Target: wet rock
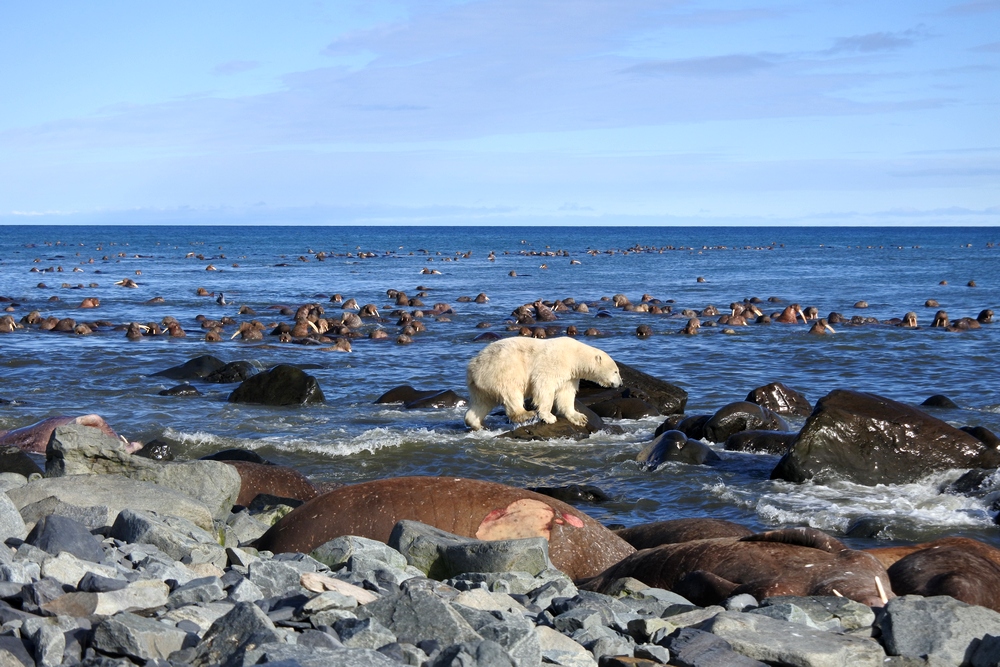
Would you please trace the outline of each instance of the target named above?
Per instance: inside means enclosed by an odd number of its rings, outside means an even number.
[[[215,357],[210,355],[204,355],[192,359],[183,364],[150,374],[153,377],[164,377],[175,380],[183,380],[202,379],[206,377],[211,373],[223,367],[226,363]]]
[[[566,486],[554,487],[529,487],[528,490],[543,494],[571,504],[582,502],[589,503],[601,503],[613,500],[610,496],[597,487],[592,485],[588,485],[571,484]]]
[[[620,362],[616,362],[622,379],[622,386],[628,388],[633,396],[637,397],[654,406],[663,415],[667,415],[683,413],[688,397],[687,391],[669,382],[661,380]],[[585,386],[587,381],[583,381],[580,386]]]
[[[603,420],[587,408],[578,402],[575,408],[589,418],[585,426],[577,426],[564,417],[558,416],[556,422],[550,424],[540,421],[521,426],[509,431],[502,433],[500,437],[522,440],[546,440],[560,438],[579,440],[587,438],[593,433],[606,429]]]
[[[185,384],[177,385],[173,387],[159,391],[157,395],[164,396],[178,397],[199,396],[204,395],[199,390],[190,384],[186,383]]]
[[[712,415],[693,415],[678,421],[671,426],[669,420],[660,426],[653,435],[658,435],[667,430],[678,430],[685,434],[690,438],[696,440],[706,439],[705,426],[712,417]]]
[[[925,598],[917,596],[902,596],[889,601],[884,608],[884,613],[876,623],[882,633],[881,640],[888,655],[914,657],[925,656],[942,664],[957,665],[968,664],[979,643],[987,636],[1000,637],[1000,613],[983,608],[969,605],[945,596]]]
[[[936,394],[929,397],[921,403],[922,406],[929,407],[952,409],[958,409],[959,407],[955,402],[946,396],[940,394]]]
[[[939,470],[976,467],[987,468],[1000,466],[1000,452],[988,447],[968,434],[914,408],[876,395],[846,390],[835,390],[819,401],[811,417],[807,420],[794,444],[771,474],[771,478],[799,482],[812,479],[818,482],[841,478],[868,485],[913,482]]]
[[[964,426],[959,429],[967,433],[968,433],[990,447],[1000,449],[1000,437],[999,437],[987,428],[980,426]]]
[[[405,403],[407,409],[443,408],[456,407],[466,405],[467,401],[452,390],[446,390],[433,393],[427,396],[421,397]]]
[[[216,383],[232,383],[241,382],[255,375],[258,370],[251,362],[241,360],[228,363],[205,376],[205,381]]]
[[[680,431],[673,430],[664,432],[645,445],[635,458],[643,470],[653,470],[667,462],[676,462],[700,465],[716,463],[721,460],[720,456],[706,444],[697,440],[690,439]]]
[[[789,430],[787,423],[776,413],[762,406],[746,401],[741,401],[729,404],[719,409],[705,424],[705,437],[712,442],[723,443],[734,433],[750,430],[762,430],[785,431]]]
[[[437,394],[441,390],[418,390],[409,385],[401,385],[387,391],[373,402],[377,404],[392,404],[396,403],[407,404]]]
[[[811,413],[812,407],[804,395],[779,382],[775,382],[752,390],[748,395],[746,401],[760,405],[780,415],[786,415],[800,417],[806,417]]]
[[[443,579],[467,572],[493,572],[524,571],[535,576],[551,566],[548,555],[548,541],[542,537],[519,539],[486,541],[458,536],[422,523],[404,520],[396,524],[387,544],[404,555],[408,563],[435,579]]]
[[[0,472],[5,472],[16,473],[28,477],[35,474],[41,475],[43,472],[36,462],[25,452],[16,446],[0,446]]]
[[[158,439],[153,439],[134,452],[132,456],[139,456],[158,461],[170,461],[174,460],[174,455],[170,444]]]
[[[323,403],[325,399],[317,380],[297,367],[281,364],[245,380],[228,398],[229,402],[262,404],[275,406],[292,405],[304,405],[314,403]]]
[[[781,456],[785,454],[798,436],[798,432],[759,430],[748,430],[735,433],[727,438],[724,445],[725,451],[738,451],[771,454]]]
[[[639,419],[660,414],[657,408],[644,400],[636,397],[618,397],[590,404],[589,407],[600,417],[608,419]]]

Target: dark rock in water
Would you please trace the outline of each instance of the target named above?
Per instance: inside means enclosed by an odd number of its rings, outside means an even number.
[[[205,381],[216,383],[230,383],[241,382],[253,376],[257,373],[257,368],[250,362],[241,360],[228,363],[222,367],[212,372],[205,377]]]
[[[682,414],[675,414],[669,416],[659,425],[654,433],[654,437],[661,434],[663,432],[669,430],[679,430],[678,425],[687,418]]]
[[[622,379],[622,386],[630,390],[630,395],[641,399],[655,407],[661,415],[669,415],[683,412],[687,401],[688,395],[686,391],[671,383],[654,377],[620,362],[616,362]],[[580,383],[581,388],[599,386],[595,384],[585,380]]]
[[[241,461],[255,463],[259,464],[274,465],[273,463],[265,459],[255,452],[248,450],[236,448],[221,451],[201,457],[202,460],[229,461]]]
[[[406,409],[435,408],[441,408],[461,406],[467,404],[465,399],[452,390],[445,390],[436,392],[426,396],[405,403]]]
[[[26,542],[52,555],[57,555],[61,552],[68,552],[80,559],[100,564],[104,559],[104,551],[100,541],[82,524],[70,518],[56,514],[51,514],[40,519],[25,539]]]
[[[262,404],[275,406],[323,403],[325,399],[316,379],[297,367],[281,364],[245,380],[228,398],[229,402]]]
[[[196,388],[188,383],[183,384],[159,391],[157,395],[166,396],[199,396],[204,395]]]
[[[571,484],[566,486],[554,487],[531,487],[527,489],[571,504],[580,502],[595,503],[600,503],[610,501],[611,497],[597,487],[592,485],[585,485]]]
[[[646,470],[653,470],[666,462],[670,461],[693,464],[710,464],[720,461],[721,457],[706,444],[698,440],[688,439],[684,433],[675,430],[664,432],[645,445],[636,458],[642,468]]]
[[[401,403],[406,404],[430,396],[440,393],[440,390],[418,390],[409,385],[401,385],[387,391],[374,401],[375,404],[382,404]]]
[[[473,342],[492,342],[498,340],[500,340],[501,336],[494,332],[485,332],[476,336],[473,340]]]
[[[748,430],[758,430],[789,431],[788,425],[778,414],[762,406],[746,401],[741,401],[729,404],[719,409],[705,424],[704,430],[706,439],[718,443],[724,442],[735,433]]]
[[[859,517],[850,523],[845,531],[845,536],[853,538],[875,538],[892,525],[883,517],[872,515]]]
[[[603,418],[614,419],[640,419],[644,417],[658,415],[659,411],[652,405],[637,397],[619,397],[594,403],[589,406],[594,412]]]
[[[686,518],[653,522],[614,531],[617,535],[637,549],[644,549],[666,544],[676,544],[701,539],[728,537],[740,538],[753,534],[750,529],[730,521],[708,518]]]
[[[781,456],[785,454],[798,436],[798,432],[759,430],[748,430],[735,433],[726,439],[724,446],[725,450],[771,454]]]
[[[173,367],[151,374],[151,376],[158,376],[176,380],[183,380],[200,379],[204,378],[214,371],[224,366],[226,363],[211,355],[203,355],[190,360],[181,365]]]
[[[140,449],[132,454],[155,460],[166,461],[170,461],[174,460],[174,455],[170,444],[157,439],[153,439],[144,445]]]
[[[981,497],[994,490],[997,481],[994,477],[998,469],[987,469],[977,468],[968,471],[941,491],[947,493],[977,497]]]
[[[539,421],[518,427],[510,431],[504,433],[499,436],[523,440],[542,440],[558,438],[568,438],[578,440],[585,439],[595,432],[608,429],[601,418],[588,408],[577,401],[575,406],[576,410],[586,415],[588,419],[586,426],[578,426],[572,423],[564,417],[558,416],[557,421],[551,424]]]
[[[821,482],[833,479],[846,479],[866,485],[913,482],[937,471],[958,468],[985,468],[1000,467],[1000,452],[987,446],[972,436],[915,408],[876,395],[846,390],[835,390],[819,401],[790,450],[771,473],[771,478],[799,482],[811,479]]]
[[[811,413],[812,407],[803,394],[789,388],[782,383],[776,382],[752,390],[746,397],[746,401],[760,405],[780,415],[788,415],[806,417]]]
[[[967,433],[968,433],[980,441],[989,446],[995,448],[1000,449],[1000,438],[987,428],[980,426],[971,427],[969,426],[964,426],[959,429]]]
[[[16,446],[9,445],[5,446],[0,446],[0,472],[8,472],[17,473],[29,478],[33,474],[43,474],[43,472],[37,463],[25,452]]]
[[[939,394],[928,397],[921,405],[921,406],[953,409],[958,409],[959,407],[956,403],[946,396]]]
[[[673,429],[665,428],[666,422],[658,428],[654,435],[658,435],[667,430],[678,430],[685,434],[690,438],[696,440],[706,439],[705,426],[712,417],[712,415],[692,415],[679,421]]]

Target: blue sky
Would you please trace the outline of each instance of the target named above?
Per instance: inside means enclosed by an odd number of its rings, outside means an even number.
[[[8,224],[84,223],[475,224],[1000,225],[1000,0],[811,0],[807,1],[475,0],[430,2],[202,0],[164,3],[46,1],[0,3],[0,222]]]

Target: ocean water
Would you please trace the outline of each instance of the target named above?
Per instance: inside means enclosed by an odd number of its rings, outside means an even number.
[[[85,321],[157,323],[172,315],[184,326],[188,337],[127,340],[122,330],[105,326],[89,337],[26,329],[0,336],[0,397],[15,403],[0,405],[0,429],[14,429],[53,415],[96,412],[132,440],[165,439],[180,456],[194,458],[225,448],[244,447],[319,480],[349,483],[396,475],[455,475],[526,486],[595,484],[613,500],[579,507],[601,521],[628,525],[670,518],[708,516],[739,521],[755,529],[807,525],[840,534],[858,517],[875,516],[888,526],[877,537],[884,543],[962,533],[1000,544],[991,501],[939,492],[960,470],[908,485],[792,484],[767,480],[776,456],[724,452],[716,467],[669,464],[651,472],[641,471],[633,459],[663,418],[618,421],[625,434],[598,434],[584,441],[519,442],[495,437],[508,427],[503,417],[491,417],[486,431],[470,433],[463,424],[464,408],[412,410],[372,402],[384,392],[400,384],[464,393],[465,365],[484,345],[473,339],[485,330],[506,335],[510,312],[523,303],[568,297],[594,305],[589,314],[561,313],[557,326],[597,327],[602,335],[585,339],[614,358],[688,390],[687,414],[710,413],[768,382],[781,381],[815,401],[837,388],[867,391],[915,405],[934,394],[946,394],[961,408],[929,411],[956,426],[980,425],[1000,433],[1000,323],[957,334],[929,326],[937,309],[945,309],[953,320],[991,308],[1000,314],[1000,228],[639,228],[60,227],[0,226],[0,295],[12,301],[1,303],[17,320],[31,311]],[[334,317],[341,308],[328,300],[334,294],[379,306],[383,322],[366,321],[362,334],[381,326],[389,340],[353,339],[350,354],[278,341],[206,343],[196,315],[217,319],[248,305],[265,324],[290,320],[274,307],[319,302]],[[179,383],[149,375],[206,353],[227,361],[248,360],[263,368],[279,363],[305,365],[327,396],[325,406],[282,408],[228,404],[233,385],[196,383],[203,397],[159,397],[158,392]],[[790,303],[883,320],[916,311],[921,329],[909,330],[883,325],[837,326],[835,335],[809,336],[806,324],[741,326],[733,336],[705,324],[697,336],[680,335],[683,309],[720,308],[749,297],[781,299],[761,307],[771,313]],[[392,289],[454,307],[448,318],[428,317],[411,345],[397,345]],[[597,308],[615,294],[673,300],[672,316],[612,310],[610,318],[596,318]],[[224,294],[228,306],[195,294],[198,287]],[[634,335],[638,324],[650,324],[655,335],[642,340]],[[484,305],[457,301],[483,292],[490,298]],[[99,297],[100,308],[80,310],[84,297]],[[137,282],[136,290],[114,285],[127,277]],[[854,539],[858,547],[879,541]]]

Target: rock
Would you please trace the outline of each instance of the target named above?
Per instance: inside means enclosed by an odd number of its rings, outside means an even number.
[[[679,414],[684,412],[688,396],[686,391],[677,386],[649,375],[623,363],[616,361],[622,380],[622,386],[628,388],[633,395],[656,407],[660,414],[664,415]]]
[[[127,583],[114,567],[99,564],[89,559],[81,559],[69,552],[61,552],[57,556],[44,559],[41,565],[40,573],[42,577],[53,579],[64,585],[68,585],[81,590],[90,590],[94,592],[104,592],[92,589],[94,582],[93,577],[119,582],[112,588],[104,587],[108,590],[116,590],[124,587]],[[91,578],[85,586],[83,581],[89,574]]]
[[[597,667],[597,663],[592,654],[579,644],[556,630],[547,626],[539,625],[536,629],[544,662],[569,667]]]
[[[228,401],[238,403],[250,403],[276,406],[293,405],[304,405],[324,402],[325,398],[317,380],[300,369],[291,365],[280,364],[243,381],[237,389],[230,394]]]
[[[106,526],[108,507],[80,507],[64,502],[52,495],[37,502],[24,506],[20,512],[27,525],[32,525],[44,517],[55,514],[70,518],[80,523],[89,530],[99,529]]]
[[[238,664],[264,664],[285,667],[356,667],[360,665],[367,667],[399,667],[399,663],[377,651],[370,649],[333,648],[333,649],[271,643],[258,647],[248,647],[245,653],[245,659]]]
[[[24,521],[15,502],[12,501],[8,493],[0,493],[0,540],[5,540],[12,537],[20,539],[24,539],[28,531]]]
[[[0,472],[17,473],[27,478],[35,474],[41,475],[43,471],[31,457],[18,446],[10,445],[0,446]]]
[[[158,621],[128,612],[121,612],[102,621],[94,630],[91,646],[98,650],[111,655],[123,655],[135,660],[146,661],[156,659],[165,660],[170,654],[183,648],[192,639],[196,641],[197,637]]]
[[[873,641],[855,637],[817,631],[801,625],[771,618],[757,614],[724,611],[695,628],[709,632],[727,641],[737,653],[761,662],[818,667],[848,665],[855,667],[881,667],[886,656],[881,647]]]
[[[676,421],[668,419],[654,432],[654,436],[658,435],[664,431],[674,429],[683,432],[690,438],[696,440],[701,440],[706,439],[705,426],[712,417],[712,415],[693,415]]]
[[[390,536],[388,546],[402,553],[408,563],[435,579],[444,579],[468,572],[493,572],[524,571],[535,576],[551,566],[548,555],[548,541],[542,537],[519,539],[486,541],[458,536],[422,523],[404,520],[397,523]]]
[[[459,395],[451,389],[431,393],[431,394],[405,403],[406,409],[446,408],[463,406],[467,404],[467,400]]]
[[[584,426],[578,426],[562,416],[558,416],[555,423],[535,422],[517,427],[510,431],[502,433],[500,437],[531,441],[564,438],[576,440],[585,439],[595,432],[605,430],[605,425],[602,419],[581,403],[577,402],[575,406],[576,410],[587,416],[588,420]]]
[[[954,401],[946,396],[940,394],[936,394],[929,397],[922,402],[920,406],[930,407],[952,409],[958,409],[959,407]]]
[[[360,607],[356,611],[358,618],[374,618],[396,635],[399,641],[416,644],[425,638],[433,638],[445,645],[476,641],[482,639],[463,617],[449,604],[430,591],[417,589],[403,591],[395,595],[386,596]]]
[[[395,548],[379,541],[357,536],[348,535],[336,538],[321,545],[310,553],[313,558],[332,569],[336,569],[348,563],[352,558],[357,557],[379,561],[383,563],[388,567],[402,570],[407,566],[407,558]]]
[[[176,588],[171,592],[167,602],[167,608],[171,609],[184,606],[214,602],[225,598],[226,594],[220,578],[215,576],[211,576],[192,580]]]
[[[270,643],[283,644],[283,638],[267,615],[253,603],[243,602],[236,604],[232,610],[214,622],[187,660],[197,667],[233,666],[243,664],[242,658],[247,651]]]
[[[669,651],[672,664],[678,667],[764,667],[764,663],[736,653],[728,642],[713,634],[685,626],[675,631],[661,642]]]
[[[832,596],[816,596],[806,597],[784,596],[769,597],[761,602],[761,608],[767,608],[789,604],[799,608],[817,626],[826,625],[834,631],[842,630],[848,632],[871,627],[875,620],[875,615],[871,608],[865,605],[847,598]]]
[[[440,393],[440,390],[418,390],[409,385],[401,385],[387,391],[374,401],[375,404],[387,404],[398,403],[407,404]]]
[[[375,649],[396,641],[396,637],[376,619],[372,618],[359,619],[355,618],[348,618],[336,622],[333,627],[343,644],[349,648],[366,648]]]
[[[662,433],[646,444],[636,457],[640,467],[645,470],[654,470],[667,462],[675,462],[699,465],[715,463],[721,461],[721,457],[710,447],[701,441],[689,439],[684,433],[676,430],[670,430]]]
[[[766,408],[780,415],[786,415],[800,417],[806,417],[812,412],[812,407],[804,395],[797,391],[791,389],[778,381],[752,390],[747,396],[745,400]]]
[[[798,436],[798,432],[773,431],[765,430],[748,430],[732,434],[726,440],[723,448],[727,451],[738,451],[771,454],[782,456],[787,452]]]
[[[882,642],[888,655],[915,657],[924,656],[951,665],[967,664],[979,642],[987,636],[1000,637],[1000,613],[980,607],[969,605],[946,596],[924,598],[917,596],[902,596],[889,601],[876,625],[882,631]]]
[[[118,515],[108,535],[126,542],[152,544],[174,559],[187,563],[201,563],[210,562],[219,567],[225,567],[227,560],[225,551],[218,543],[213,535],[186,519],[139,510],[124,509]]]
[[[603,419],[639,419],[660,414],[656,407],[639,398],[630,396],[628,397],[618,397],[597,402],[589,405],[590,409]]]
[[[712,442],[723,443],[732,435],[741,431],[756,430],[789,431],[788,425],[778,414],[762,406],[746,401],[741,401],[728,404],[719,409],[705,424],[705,437]]]
[[[201,379],[226,365],[219,359],[210,355],[203,355],[190,360],[183,364],[160,371],[151,374],[151,377],[164,377],[175,380],[182,380]]]
[[[66,635],[62,626],[75,627],[75,622],[69,619],[43,618],[28,618],[23,621],[21,627],[21,636],[30,641],[32,645],[36,663],[40,667],[52,667],[62,664],[66,645]],[[60,621],[68,621],[68,623],[60,623]],[[0,652],[4,651],[0,647]]]
[[[196,396],[204,395],[199,390],[190,384],[186,383],[159,391],[157,395],[164,396],[179,397]]]
[[[75,475],[118,475],[172,489],[199,501],[211,510],[214,518],[223,519],[227,518],[240,491],[241,479],[235,468],[220,462],[199,460],[180,463],[163,463],[129,454],[121,441],[106,435],[97,429],[74,424],[57,427],[53,433],[46,451],[47,459],[46,469],[49,477],[59,477]]]
[[[835,390],[819,401],[788,454],[783,457],[771,475],[771,479],[783,479],[799,483],[809,479],[822,483],[831,479],[844,479],[867,485],[914,482],[936,471],[957,468],[990,468],[1000,466],[1000,452],[987,447],[974,437],[912,407],[871,394],[846,390]]]
[[[42,610],[51,615],[84,616],[110,616],[124,611],[137,612],[155,609],[163,606],[167,603],[169,588],[163,581],[140,580],[129,584],[125,588],[115,591],[95,593],[91,592],[71,592],[42,605]]]
[[[314,573],[321,565],[313,559],[304,556],[304,560],[283,559],[262,560],[251,563],[248,569],[248,577],[249,581],[259,587],[266,598],[284,594],[290,591],[301,593],[300,584],[303,573]]]
[[[219,383],[232,383],[241,382],[255,375],[258,370],[251,362],[245,361],[236,361],[228,363],[206,375],[204,379],[208,382]]]
[[[528,487],[528,490],[548,496],[569,503],[600,503],[612,500],[610,496],[597,487],[592,485],[569,484],[564,486],[554,487]]]
[[[495,641],[483,640],[455,644],[446,647],[425,663],[426,667],[451,667],[455,665],[470,665],[505,667],[518,665],[504,648]]]
[[[99,540],[82,524],[70,518],[54,514],[40,518],[24,541],[56,556],[61,552],[67,552],[81,559],[97,563],[101,562],[104,558],[104,551]]]

